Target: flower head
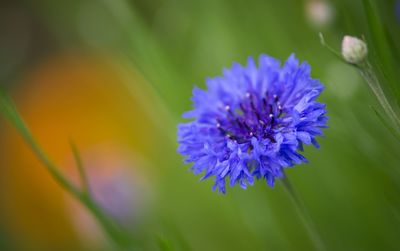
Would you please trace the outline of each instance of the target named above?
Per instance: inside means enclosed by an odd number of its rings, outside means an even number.
[[[303,148],[303,144],[312,144],[319,147],[315,138],[322,135],[321,128],[326,127],[327,119],[325,105],[315,101],[324,88],[320,82],[310,77],[310,66],[306,63],[300,64],[293,54],[282,67],[278,60],[265,55],[260,55],[258,67],[253,59],[249,58],[247,66],[235,63],[231,69],[224,69],[223,76],[207,79],[207,90],[194,88],[192,100],[194,104],[194,109],[184,114],[184,118],[193,118],[193,121],[179,125],[178,130],[179,152],[186,157],[185,162],[194,163],[191,169],[196,174],[204,173],[203,180],[214,175],[215,181],[214,188],[225,194],[226,179],[232,187],[238,183],[243,188],[253,184],[255,179],[265,178],[269,186],[273,187],[275,179],[284,177],[284,168],[307,162],[306,158],[299,153]]]

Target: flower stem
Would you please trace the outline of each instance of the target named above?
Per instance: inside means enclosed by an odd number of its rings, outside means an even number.
[[[22,137],[27,145],[29,146],[35,155],[59,185],[65,190],[78,200],[88,209],[101,225],[106,233],[118,246],[120,250],[127,250],[130,241],[125,234],[100,208],[94,201],[86,190],[82,191],[78,188],[63,175],[60,170],[42,149],[35,139],[32,135],[26,124],[19,114],[14,104],[9,96],[0,88],[0,112],[15,128]],[[77,157],[77,148],[73,149],[75,157]],[[78,167],[83,173],[83,166]]]
[[[80,153],[77,147],[73,141],[70,141],[70,145],[74,156],[75,161],[79,174],[80,178],[83,188],[83,192],[89,195],[90,195],[90,187],[88,179],[85,171]]]
[[[56,181],[66,190],[76,197],[80,197],[80,190],[76,187],[63,176],[60,172],[56,166],[47,156],[41,149],[36,141],[33,137],[22,118],[19,115],[11,99],[0,90],[1,99],[0,102],[0,110],[2,113],[21,135],[25,142],[31,149],[39,160],[46,168]]]
[[[400,130],[400,119],[398,115],[395,111],[390,103],[387,98],[377,77],[372,68],[372,67],[369,62],[366,61],[365,63],[358,65],[357,64],[358,71],[359,70],[361,75],[367,83],[370,88],[378,100],[379,103],[389,118],[396,127],[397,130]]]
[[[121,251],[130,250],[131,242],[128,237],[108,216],[104,214],[103,210],[100,209],[98,205],[94,202],[90,195],[86,193],[82,193],[80,197],[79,196],[79,201],[86,207],[97,220],[103,228],[106,233],[115,243]]]
[[[296,210],[310,237],[314,245],[316,250],[321,251],[325,251],[327,250],[316,228],[314,223],[302,201],[293,188],[289,180],[286,175],[285,175],[283,179],[281,179],[282,183],[285,190],[288,194],[291,200],[295,206]]]

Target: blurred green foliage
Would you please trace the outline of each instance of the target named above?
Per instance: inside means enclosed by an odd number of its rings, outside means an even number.
[[[309,23],[305,9],[307,1],[289,0],[271,1],[209,0],[197,1],[175,0],[138,0],[134,1],[114,0],[79,0],[61,1],[43,0],[25,1],[19,4],[50,37],[41,49],[40,57],[55,50],[76,47],[92,51],[110,51],[116,55],[127,58],[142,72],[158,96],[173,122],[165,124],[164,134],[147,158],[158,172],[157,197],[153,219],[143,231],[154,233],[164,233],[160,240],[168,251],[173,245],[178,250],[312,250],[312,245],[291,203],[279,183],[272,190],[261,180],[245,191],[234,187],[224,196],[211,192],[212,180],[199,182],[199,178],[189,172],[176,152],[175,123],[182,121],[179,114],[190,109],[191,91],[194,85],[204,87],[205,77],[219,75],[222,69],[236,62],[245,63],[248,56],[264,53],[284,60],[292,53],[311,64],[313,76],[320,79],[327,87],[320,101],[328,104],[329,128],[319,150],[307,148],[305,154],[311,164],[298,166],[286,172],[303,198],[329,250],[400,250],[400,165],[399,144],[381,123],[370,106],[377,106],[375,99],[355,70],[339,61],[320,45],[317,32],[323,31],[330,44],[339,46],[343,35],[365,35],[371,52],[370,59],[387,73],[387,91],[398,100],[400,23],[396,23],[394,8],[395,1],[364,1],[372,4],[370,9],[364,9],[362,0],[342,0],[330,1],[336,14],[330,26],[317,29]],[[384,25],[384,31],[377,27],[376,20]],[[158,109],[156,105],[148,103],[154,109]],[[378,19],[370,21],[375,14]]]

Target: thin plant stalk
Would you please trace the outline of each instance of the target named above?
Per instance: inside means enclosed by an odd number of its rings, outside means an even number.
[[[3,115],[15,128],[22,137],[27,145],[29,146],[35,155],[54,179],[60,186],[84,205],[92,214],[97,220],[108,235],[118,246],[122,250],[126,250],[129,245],[129,240],[122,231],[117,226],[100,208],[86,191],[82,191],[78,188],[63,175],[60,170],[41,148],[31,133],[26,124],[19,114],[11,99],[5,94],[3,90],[0,90],[0,111]],[[79,166],[80,174],[84,174],[83,166]],[[73,148],[75,158],[78,153],[76,148]],[[83,179],[87,179],[82,177],[81,177]]]
[[[82,159],[80,155],[79,151],[76,145],[71,141],[70,140],[70,144],[74,157],[75,161],[79,174],[83,188],[83,192],[87,193],[86,194],[90,195],[90,187],[88,179],[83,165]]]
[[[374,94],[376,96],[379,103],[389,118],[396,127],[398,131],[400,128],[400,119],[398,115],[393,108],[383,90],[381,84],[378,79],[372,68],[372,67],[368,61],[367,61],[360,65],[356,65],[356,66],[360,72],[361,75],[367,83],[370,88]]]
[[[0,93],[1,97],[0,106],[1,104],[1,112],[20,134],[26,143],[31,149],[40,162],[45,166],[48,171],[52,176],[63,188],[76,197],[80,197],[80,190],[77,188],[62,175],[56,166],[47,156],[40,148],[27,127],[25,123],[19,115],[11,99],[3,93]]]
[[[316,250],[321,251],[325,251],[327,250],[325,245],[321,238],[319,233],[317,229],[304,204],[300,197],[297,194],[287,176],[285,175],[283,179],[281,179],[283,186],[285,190],[289,196],[295,207],[298,215],[307,231],[307,232],[311,239],[314,245]]]

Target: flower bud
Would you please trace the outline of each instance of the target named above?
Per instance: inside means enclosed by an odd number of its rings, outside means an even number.
[[[356,64],[361,63],[366,57],[368,53],[368,51],[366,43],[362,40],[358,38],[350,36],[346,36],[343,38],[342,45],[342,55],[345,60],[349,63]]]

